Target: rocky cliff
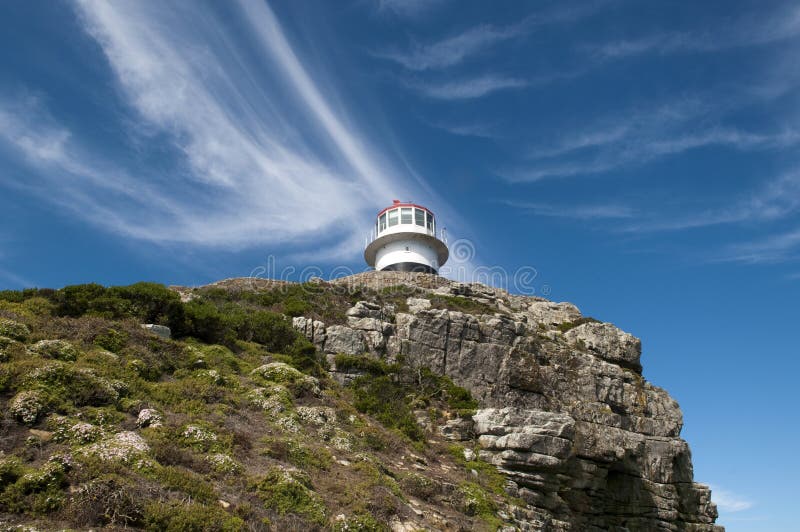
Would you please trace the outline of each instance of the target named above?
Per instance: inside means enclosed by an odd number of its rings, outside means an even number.
[[[689,448],[680,437],[682,412],[668,394],[641,378],[640,340],[610,324],[584,317],[574,305],[515,295],[478,284],[463,285],[432,275],[373,271],[328,282],[293,283],[256,279],[232,279],[193,289],[145,283],[110,288],[94,284],[0,292],[0,530],[127,529],[223,532],[309,530],[405,532],[420,530],[548,531],[623,530],[713,531],[716,512],[708,487],[694,483]]]
[[[477,444],[479,456],[507,475],[509,493],[525,502],[514,510],[513,522],[524,530],[723,530],[713,523],[718,515],[708,487],[694,482],[690,448],[680,437],[683,416],[677,403],[663,390],[646,381],[641,374],[641,341],[611,324],[584,317],[574,305],[515,295],[483,285],[454,283],[433,275],[390,272],[370,272],[336,280],[328,289],[352,291],[365,287],[383,294],[392,293],[394,303],[361,300],[346,311],[346,323],[329,325],[309,317],[296,316],[292,323],[328,357],[333,375],[343,384],[357,376],[348,368],[336,368],[336,355],[364,356],[431,370],[470,390],[481,406],[471,419],[455,418],[434,429],[447,439]]]

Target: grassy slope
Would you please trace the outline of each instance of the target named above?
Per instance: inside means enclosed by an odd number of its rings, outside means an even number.
[[[430,434],[391,422],[393,417],[407,419],[411,408],[427,408],[433,418],[444,419],[466,404],[461,390],[455,404],[446,395],[422,395],[404,381],[401,367],[368,371],[354,388],[343,388],[327,378],[317,354],[275,312],[310,315],[335,321],[354,300],[381,294],[338,294],[323,288],[302,291],[295,288],[235,294],[218,289],[206,291],[189,304],[154,284],[132,289],[81,289],[0,294],[0,525],[22,523],[45,527],[139,527],[154,530],[209,530],[312,529],[383,530],[391,518],[427,520],[428,525],[453,529],[495,529],[500,522],[496,512],[506,504],[502,476],[486,464],[464,461],[462,450]],[[185,336],[177,340],[163,340],[139,328],[141,321],[165,322]],[[400,400],[376,409],[382,382],[396,386]],[[151,413],[150,427],[142,420]]]

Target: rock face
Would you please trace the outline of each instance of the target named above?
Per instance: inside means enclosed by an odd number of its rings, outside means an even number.
[[[141,327],[146,330],[164,339],[171,339],[171,331],[169,327],[161,325],[153,324],[142,324]]]
[[[403,306],[407,311],[396,311],[395,307],[361,300],[347,312],[347,325],[329,326],[304,318],[295,318],[294,325],[330,357],[338,353],[379,357],[433,370],[469,390],[482,406],[471,421],[449,422],[440,432],[448,440],[477,440],[480,457],[496,465],[509,479],[508,490],[528,505],[513,517],[523,530],[683,530],[700,531],[723,530],[713,523],[718,515],[708,487],[694,482],[690,451],[686,442],[680,438],[682,414],[677,403],[663,390],[645,381],[640,372],[641,341],[611,324],[586,321],[574,305],[515,295],[482,285],[462,285],[426,273],[370,272],[337,280],[338,285],[379,289],[403,284],[414,290]],[[470,313],[432,306],[431,298],[464,297],[479,304],[480,312]]]

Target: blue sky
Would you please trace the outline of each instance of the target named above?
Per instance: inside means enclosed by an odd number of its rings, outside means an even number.
[[[141,280],[192,285],[290,267],[330,275],[337,266],[361,271],[363,239],[375,213],[396,197],[430,206],[467,256],[454,267],[495,267],[532,274],[524,289],[577,304],[586,314],[614,323],[643,338],[645,377],[669,390],[685,410],[684,436],[692,446],[697,480],[711,484],[727,530],[789,530],[795,527],[792,480],[800,471],[792,457],[798,430],[796,306],[800,292],[800,128],[800,7],[790,1],[716,1],[458,2],[454,0],[259,2],[34,2],[11,0],[0,6],[0,287],[57,286],[82,282],[125,284]]]

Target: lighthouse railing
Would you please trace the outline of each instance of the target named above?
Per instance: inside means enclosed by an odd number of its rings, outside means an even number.
[[[399,224],[378,232],[376,228],[373,228],[365,234],[365,238],[364,247],[367,247],[379,237],[388,234],[392,234],[398,232],[404,232],[404,229],[414,233],[425,234],[437,238],[446,244],[447,244],[447,239],[446,228],[438,229],[436,228],[432,229],[424,228],[424,230],[420,231],[422,228],[414,224]]]

